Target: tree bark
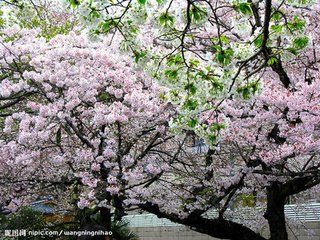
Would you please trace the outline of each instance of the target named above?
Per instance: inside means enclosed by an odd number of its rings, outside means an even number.
[[[100,210],[100,214],[101,222],[106,229],[109,230],[111,229],[111,213],[110,209],[109,209],[105,207],[102,207],[98,210]]]
[[[267,209],[265,214],[264,217],[268,220],[270,232],[270,240],[288,240],[288,236],[286,228],[286,223],[284,211],[284,208],[286,197],[282,190],[281,184],[280,184],[276,182],[271,185],[272,186],[267,187]]]
[[[237,240],[267,240],[263,237],[249,228],[241,224],[227,220],[223,219],[211,219],[205,218],[201,216],[202,214],[195,211],[189,214],[189,216],[185,218],[181,218],[180,216],[174,214],[170,214],[163,211],[156,204],[148,203],[138,205],[140,208],[148,212],[156,215],[160,218],[166,218],[174,222],[182,224],[189,227],[193,230],[214,237],[222,239]]]

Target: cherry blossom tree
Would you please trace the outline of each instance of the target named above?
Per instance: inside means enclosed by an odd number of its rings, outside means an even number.
[[[58,34],[66,34],[71,31],[80,30],[77,18],[73,10],[65,8],[62,3],[58,0],[53,0],[49,1],[45,0],[28,0],[24,1],[15,1],[16,4],[4,4],[4,8],[6,13],[6,24],[11,26],[15,24],[20,26],[22,28],[32,29],[37,28],[42,30],[38,34],[45,38],[49,39],[53,37]]]
[[[174,127],[187,129],[191,126],[196,133],[206,140],[207,145],[214,144],[218,132],[209,130],[199,122],[200,114],[205,111],[213,110],[219,107],[219,103],[235,93],[242,93],[244,97],[248,98],[256,93],[260,87],[259,82],[266,70],[270,69],[276,73],[283,84],[289,86],[289,79],[282,65],[307,46],[311,39],[305,31],[310,16],[318,11],[316,1],[217,1],[187,0],[183,1],[167,0],[160,0],[92,1],[70,1],[69,4],[75,7],[81,20],[92,37],[109,36],[110,41],[120,42],[119,47],[130,52],[138,63],[161,84],[171,89],[166,97],[179,107],[180,118],[175,121]]]
[[[90,221],[90,215],[99,211],[106,227],[110,226],[111,209],[116,219],[121,218],[126,207],[137,206],[147,210],[150,205],[148,200],[152,201],[152,209],[160,209],[165,214],[179,217],[180,221],[190,220],[189,211],[203,203],[190,202],[190,206],[182,209],[191,193],[195,191],[192,186],[199,186],[195,180],[199,178],[186,175],[181,171],[182,167],[195,173],[200,173],[204,170],[189,159],[195,161],[199,157],[186,149],[186,139],[183,135],[175,137],[167,131],[169,118],[174,112],[171,105],[159,100],[159,92],[165,92],[141,72],[132,70],[133,66],[130,60],[117,54],[115,49],[103,50],[104,43],[92,43],[87,41],[85,37],[72,33],[67,36],[60,35],[47,42],[42,38],[38,39],[36,30],[27,30],[13,27],[6,30],[2,40],[2,51],[1,66],[3,74],[1,84],[1,116],[2,121],[1,158],[2,171],[1,180],[1,202],[6,203],[13,209],[44,194],[71,195],[76,202],[79,209],[84,209],[84,216],[79,214],[82,226]],[[226,221],[229,225],[238,227],[240,233],[249,231],[249,236],[257,236],[253,231],[236,223]],[[190,185],[186,189],[180,180],[175,178],[180,178]],[[216,232],[209,235],[219,236]]]
[[[317,152],[317,111],[315,107],[318,103],[316,86],[318,65],[317,55],[318,25],[318,7],[315,2],[275,1],[254,2],[202,1],[132,1],[103,2],[99,1],[69,1],[77,6],[92,34],[109,33],[113,39],[119,34],[123,39],[121,47],[132,51],[136,61],[157,78],[160,83],[170,87],[168,101],[177,105],[180,116],[170,123],[173,128],[190,130],[201,136],[212,149],[209,153],[197,178],[186,173],[183,177],[186,185],[180,182],[171,185],[188,187],[192,186],[191,197],[184,191],[180,192],[179,197],[185,200],[192,199],[183,213],[185,217],[181,219],[181,201],[176,206],[178,213],[171,213],[161,202],[144,208],[157,214],[197,228],[214,236],[237,239],[239,232],[228,231],[225,227],[213,228],[214,223],[201,217],[209,208],[220,206],[219,223],[231,226],[232,224],[224,222],[224,214],[231,201],[238,192],[246,191],[253,193],[264,190],[267,203],[264,217],[268,220],[272,239],[287,239],[284,212],[284,204],[288,197],[318,185],[319,178]],[[217,189],[216,193],[210,192],[202,203],[197,197],[205,189]],[[201,174],[214,182],[205,186]],[[155,64],[144,62],[143,58],[156,60]],[[254,96],[262,89],[262,94],[258,97]],[[234,163],[230,164],[231,155],[234,159]],[[239,98],[248,99],[243,103]],[[259,239],[256,235],[251,239]]]
[[[1,148],[1,163],[3,171],[1,177],[1,201],[27,201],[40,194],[49,193],[56,186],[58,193],[65,191],[70,195],[74,196],[79,209],[92,209],[92,211],[104,211],[105,220],[110,222],[110,208],[115,207],[115,219],[120,218],[124,213],[124,207],[122,203],[126,196],[126,192],[133,188],[152,183],[158,173],[165,171],[168,167],[170,155],[160,158],[152,150],[165,148],[167,153],[178,154],[180,148],[164,147],[172,137],[167,131],[169,116],[175,112],[160,99],[159,95],[166,90],[153,83],[150,78],[134,67],[129,59],[116,53],[116,48],[103,49],[104,43],[91,43],[83,36],[72,33],[66,36],[60,35],[47,42],[42,38],[38,38],[36,30],[13,28],[7,29],[2,41],[1,64],[3,71],[1,83],[1,127],[2,131]],[[19,198],[24,195],[27,200]]]
[[[114,2],[90,1],[69,1],[78,8],[92,35],[106,33],[99,41],[91,42],[83,36],[72,33],[66,36],[59,35],[48,42],[34,30],[12,28],[6,29],[1,41],[1,117],[2,121],[1,164],[5,170],[2,174],[2,200],[20,202],[22,194],[29,198],[38,194],[40,189],[57,188],[75,197],[78,208],[90,210],[89,215],[100,210],[108,226],[112,208],[117,219],[121,218],[125,210],[133,206],[186,225],[198,231],[220,239],[267,239],[254,225],[269,225],[271,240],[288,239],[284,209],[287,198],[308,190],[318,194],[319,174],[318,67],[319,18],[318,10],[311,2],[273,1],[261,2],[166,1],[118,1]],[[203,138],[209,147],[208,152],[198,154],[188,147],[188,142],[195,134]],[[117,50],[114,44],[122,38],[121,50],[132,49],[136,64]],[[242,212],[239,203],[252,200],[257,208],[249,208],[247,212]],[[254,212],[253,222],[248,220],[250,211]],[[154,80],[168,87],[159,87]],[[8,189],[8,183],[15,183]],[[212,216],[212,209],[217,215]]]
[[[163,217],[168,217],[173,220],[193,227],[200,231],[220,238],[238,239],[241,234],[242,239],[265,239],[260,236],[251,234],[247,229],[242,232],[239,228],[246,226],[254,229],[247,219],[253,217],[240,211],[244,215],[240,220],[238,214],[231,213],[226,210],[239,201],[245,201],[244,197],[252,196],[258,210],[254,218],[259,225],[266,221],[269,226],[270,234],[270,239],[288,239],[287,230],[287,224],[284,213],[284,206],[287,201],[291,197],[308,190],[310,195],[317,198],[319,194],[319,115],[318,109],[319,101],[319,66],[317,41],[319,40],[318,14],[310,12],[308,16],[310,20],[307,31],[312,40],[309,48],[282,64],[282,69],[280,74],[272,68],[265,72],[259,83],[263,86],[261,93],[245,101],[246,91],[239,91],[222,102],[218,102],[219,106],[215,111],[201,112],[200,121],[219,132],[219,137],[214,148],[208,151],[206,158],[199,162],[191,164],[192,174],[186,171],[182,181],[177,184],[186,189],[182,203],[185,214],[184,218],[163,211],[163,204],[151,204],[144,208]],[[217,218],[213,220],[205,215],[211,209],[218,210]],[[240,222],[240,226],[232,224]]]

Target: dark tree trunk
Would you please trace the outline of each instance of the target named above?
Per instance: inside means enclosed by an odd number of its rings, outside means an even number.
[[[203,214],[195,211],[189,214],[189,216],[185,218],[182,218],[177,215],[173,214],[169,214],[163,211],[161,211],[157,205],[148,202],[139,205],[140,208],[148,212],[156,215],[160,218],[166,218],[174,222],[182,224],[189,227],[193,230],[216,238],[234,240],[267,240],[259,234],[255,232],[249,228],[241,224],[227,220],[223,219],[208,219],[201,216]]]
[[[107,231],[111,231],[111,212],[109,208],[101,207],[100,210],[100,218],[103,225],[103,227],[105,227]],[[113,238],[112,234],[111,236],[105,236],[105,239],[108,240],[112,240]]]
[[[102,207],[101,208],[91,211],[88,209],[82,210],[78,210],[77,217],[80,221],[80,228],[79,230],[83,231],[87,230],[88,231],[95,231],[99,232],[100,230],[105,231],[111,231],[111,214],[110,209]],[[77,239],[80,240],[113,240],[112,236],[106,235],[103,233],[100,235],[93,235],[95,236],[87,235],[83,235],[78,237]],[[97,213],[97,210],[99,210],[100,218],[101,221],[98,225],[91,217],[92,215]]]
[[[122,204],[122,200],[121,197],[117,196],[114,196],[113,201],[115,209],[114,216],[114,221],[121,221],[123,217],[124,215],[125,217],[125,210]]]
[[[101,222],[103,225],[107,230],[111,230],[111,212],[109,208],[102,207],[98,210],[100,210],[100,216]]]
[[[270,240],[288,240],[288,236],[286,228],[286,223],[284,211],[284,207],[286,199],[286,197],[283,193],[281,186],[281,184],[277,183],[272,183],[272,185],[268,187],[267,188],[267,210],[264,216],[268,221],[269,225],[270,233]]]

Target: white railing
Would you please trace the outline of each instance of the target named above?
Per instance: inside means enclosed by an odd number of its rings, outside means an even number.
[[[285,205],[285,215],[290,219],[297,220],[303,222],[320,222],[320,203],[312,203],[308,204],[303,204],[297,205],[293,204],[289,205]],[[170,227],[177,226],[181,226],[180,224],[174,223],[169,220],[163,218],[159,218],[155,215],[151,214],[139,214],[137,215],[130,215],[123,217],[129,222],[131,227],[155,227],[172,226]],[[217,210],[214,210],[206,215],[213,218],[217,216]]]
[[[294,204],[285,206],[285,213],[287,217],[293,219],[301,221],[308,222],[320,221],[320,203],[311,203],[307,204],[303,204],[297,205]]]

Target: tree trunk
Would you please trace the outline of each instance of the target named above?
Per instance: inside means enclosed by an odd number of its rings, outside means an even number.
[[[156,215],[160,218],[166,218],[174,222],[182,224],[189,227],[193,230],[213,237],[221,239],[238,240],[267,240],[259,234],[255,232],[249,228],[243,225],[229,220],[221,219],[209,219],[202,216],[202,212],[197,212],[197,210],[189,214],[186,218],[182,218],[178,215],[171,213],[167,213],[161,210],[158,205],[148,202],[139,205],[140,208],[148,212]]]
[[[286,223],[284,211],[284,208],[286,197],[283,193],[282,189],[280,184],[275,182],[271,186],[267,187],[267,210],[264,216],[268,221],[269,225],[270,233],[270,240],[288,240],[288,236],[286,228]]]
[[[111,230],[111,213],[110,209],[105,207],[101,207],[100,210],[100,217],[102,225],[108,230]]]
[[[103,227],[105,227],[107,231],[111,231],[111,213],[110,209],[105,207],[101,207],[100,210],[100,215],[101,221],[103,225]],[[108,240],[112,240],[113,238],[112,234],[111,236],[105,236],[105,239]]]

